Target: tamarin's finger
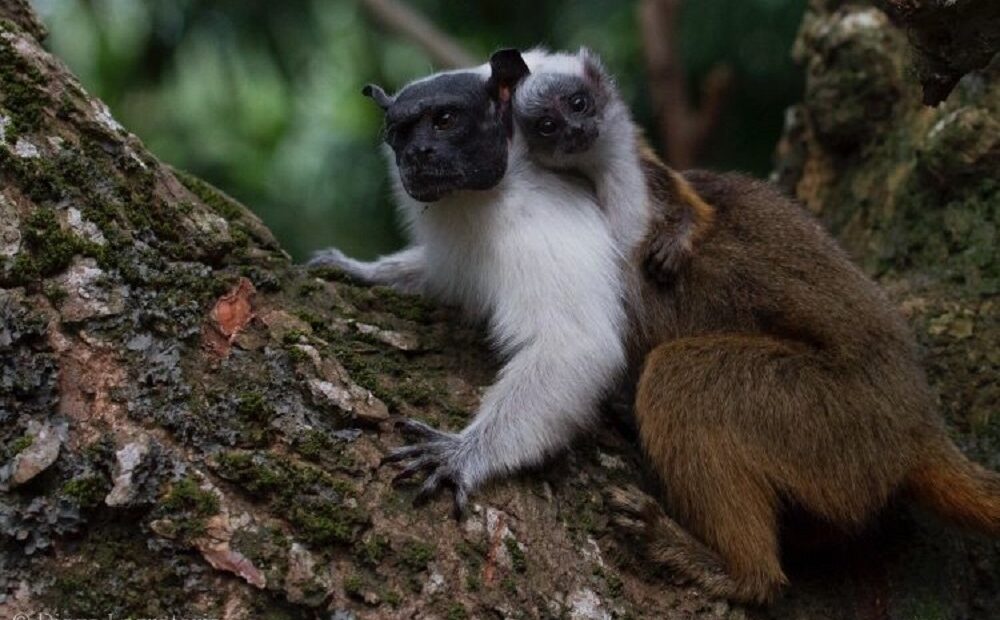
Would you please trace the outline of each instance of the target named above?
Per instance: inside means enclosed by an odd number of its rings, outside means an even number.
[[[399,447],[391,450],[381,458],[379,466],[421,456],[430,448],[427,444],[418,444],[418,445]]]
[[[431,474],[425,481],[423,485],[413,501],[414,506],[420,506],[426,504],[439,490],[444,477],[440,468]]]
[[[645,534],[647,530],[646,522],[619,515],[612,517],[612,522],[614,526],[629,535],[636,536],[641,536]]]
[[[649,497],[634,487],[616,488],[610,490],[607,495],[607,500],[613,509],[620,512],[636,518],[643,518],[647,511],[651,503],[655,505]]]
[[[465,513],[469,497],[467,488],[461,484],[456,484],[454,491],[453,516],[456,521],[460,521]]]
[[[402,471],[392,478],[393,485],[403,482],[411,478],[419,472],[428,470],[436,466],[439,462],[436,458],[429,456],[424,456],[417,459]]]
[[[449,439],[452,437],[449,434],[434,428],[427,424],[419,420],[409,418],[405,418],[398,423],[398,426],[402,431],[421,436],[439,439]]]

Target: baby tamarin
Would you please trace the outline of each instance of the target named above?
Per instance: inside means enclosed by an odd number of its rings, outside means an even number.
[[[650,557],[691,578],[714,595],[749,602],[768,602],[787,581],[779,560],[778,524],[784,509],[792,505],[847,531],[861,528],[896,493],[904,493],[951,521],[1000,536],[1000,476],[968,461],[948,438],[921,369],[911,333],[891,303],[802,208],[768,184],[737,175],[693,171],[678,176],[647,152],[640,162],[606,150],[597,136],[632,141],[631,124],[606,122],[601,103],[617,100],[602,69],[585,51],[578,67],[567,74],[532,73],[515,94],[515,118],[539,164],[578,170],[595,184],[604,211],[621,213],[622,205],[606,202],[612,195],[627,201],[646,195],[642,189],[607,189],[634,175],[621,169],[638,164],[655,207],[654,219],[634,264],[644,260],[654,276],[639,283],[630,331],[633,350],[646,357],[639,381],[635,409],[641,443],[662,484],[666,512],[656,503],[622,491],[613,495],[623,523],[646,535]]]
[[[640,164],[639,133],[632,120],[630,113],[611,76],[604,68],[597,56],[585,48],[575,54],[551,54],[532,49],[527,55],[545,54],[546,61],[520,83],[514,93],[513,116],[529,148],[529,157],[540,166],[559,171],[572,171],[582,174],[594,183],[598,202],[605,214],[619,250],[627,260],[647,233],[649,222],[649,204],[644,176]]]

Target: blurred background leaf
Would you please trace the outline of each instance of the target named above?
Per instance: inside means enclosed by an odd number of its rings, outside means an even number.
[[[32,0],[52,31],[48,45],[158,157],[212,182],[254,209],[297,260],[324,246],[335,245],[363,259],[398,248],[402,242],[391,205],[385,167],[379,147],[382,115],[359,91],[370,80],[392,89],[436,69],[419,46],[379,27],[356,0]],[[676,34],[690,92],[697,96],[700,82],[714,64],[724,62],[732,68],[734,78],[717,127],[697,163],[707,167],[744,170],[760,176],[768,174],[786,106],[800,98],[802,73],[791,63],[790,48],[804,9],[805,0],[698,0],[684,4]],[[614,72],[640,123],[656,136],[635,3],[618,0],[556,0],[455,2],[420,0],[409,3],[478,58],[501,46],[571,48],[585,45],[599,52]]]

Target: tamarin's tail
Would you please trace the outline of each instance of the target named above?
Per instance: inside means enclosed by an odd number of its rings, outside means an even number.
[[[937,443],[928,452],[919,466],[911,472],[907,480],[909,489],[917,501],[940,516],[957,524],[995,536],[1000,536],[1000,474],[991,471],[967,459],[953,443],[946,439]]]

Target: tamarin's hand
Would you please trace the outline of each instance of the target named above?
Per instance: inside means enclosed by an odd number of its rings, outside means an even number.
[[[654,207],[640,253],[643,269],[651,279],[661,284],[671,284],[688,266],[698,247],[709,234],[715,217],[715,209],[700,196],[683,176],[668,168],[651,152],[643,151],[642,162],[651,191]]]
[[[666,218],[661,215],[652,222],[645,244],[643,266],[648,276],[658,283],[665,285],[672,283],[676,277],[690,262],[692,251],[689,236],[680,233],[680,227],[674,222],[668,222]]]
[[[464,513],[472,487],[467,473],[469,469],[467,462],[471,454],[462,436],[438,430],[418,420],[404,419],[399,426],[407,433],[423,439],[421,442],[391,450],[382,460],[380,465],[406,461],[406,467],[393,478],[393,484],[407,480],[421,472],[430,471],[414,500],[414,505],[421,505],[429,500],[444,486],[450,486],[454,493],[453,515],[458,520]]]
[[[424,251],[422,247],[414,245],[387,256],[382,256],[371,262],[360,261],[349,257],[337,248],[331,247],[315,252],[307,263],[308,267],[323,267],[335,269],[362,283],[388,286],[407,294],[418,294],[423,292],[425,282]]]

